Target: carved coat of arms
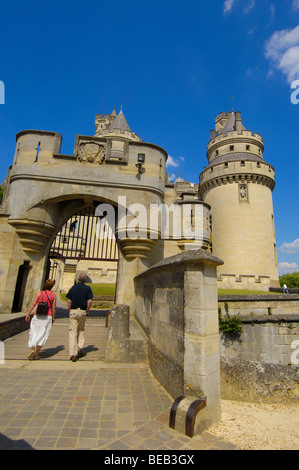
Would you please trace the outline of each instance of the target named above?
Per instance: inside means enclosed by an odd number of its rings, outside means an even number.
[[[78,149],[78,161],[83,162],[93,163],[97,163],[102,164],[105,158],[106,154],[106,150],[105,145],[103,145],[96,143],[92,142],[88,142],[86,143],[81,143]]]

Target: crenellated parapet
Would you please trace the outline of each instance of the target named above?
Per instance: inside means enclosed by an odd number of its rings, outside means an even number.
[[[244,158],[253,156],[253,155],[261,159],[263,158],[264,146],[263,138],[257,133],[252,132],[246,129],[242,123],[240,112],[233,113],[222,113],[216,117],[215,130],[211,130],[210,140],[207,146],[207,158],[210,165],[220,158],[233,156],[233,154],[240,153],[244,154]]]
[[[208,191],[215,187],[230,184],[255,184],[267,186],[272,191],[275,189],[275,171],[273,167],[264,161],[261,162],[254,159],[245,160],[245,155],[243,160],[238,159],[226,162],[222,162],[205,168],[200,176],[200,196],[203,198]]]

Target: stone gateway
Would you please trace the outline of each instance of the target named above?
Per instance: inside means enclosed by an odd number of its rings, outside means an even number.
[[[17,133],[15,154],[4,183],[4,195],[0,207],[0,307],[2,312],[20,312],[26,310],[50,273],[57,291],[67,291],[84,270],[93,282],[101,282],[105,278],[116,283],[115,305],[125,306],[123,318],[111,317],[111,322],[124,327],[122,337],[111,334],[108,350],[111,361],[146,354],[153,373],[174,398],[181,394],[208,398],[193,428],[199,433],[220,419],[220,352],[217,287],[268,290],[279,285],[272,194],[275,184],[273,167],[263,159],[264,144],[261,136],[245,129],[238,111],[218,114],[207,148],[208,165],[203,168],[197,184],[182,180],[170,181],[166,169],[168,153],[156,144],[145,142],[130,129],[122,110],[117,114],[114,109],[112,114],[96,115],[94,136],[76,135],[73,155],[60,154],[62,137],[58,132],[27,130]],[[146,336],[148,352],[140,341],[140,351],[134,349],[127,328],[130,316],[135,318]]]
[[[209,251],[225,262],[218,270],[218,286],[225,288],[250,288],[265,290],[278,285],[278,274],[272,194],[275,185],[273,167],[263,160],[263,137],[245,129],[239,112],[222,113],[216,117],[216,124],[207,147],[208,164],[200,174],[199,183],[194,184],[180,179],[173,183],[166,172],[167,152],[155,144],[143,142],[137,134],[131,131],[122,110],[117,115],[114,109],[111,115],[97,115],[95,121],[96,132],[93,136],[76,135],[73,155],[60,154],[62,136],[55,132],[31,130],[22,131],[17,134],[15,155],[4,184],[5,190],[0,209],[1,224],[0,253],[0,304],[3,311],[19,311],[26,309],[33,295],[38,292],[49,270],[49,256],[54,239],[63,227],[67,227],[62,243],[66,244],[68,239],[81,239],[82,251],[86,236],[82,229],[69,222],[74,215],[87,210],[95,212],[99,204],[110,204],[117,211],[125,211],[127,226],[139,227],[138,237],[126,236],[125,227],[116,227],[114,235],[119,252],[113,259],[119,263],[114,268],[106,258],[106,273],[110,268],[118,278],[116,301],[130,306],[134,298],[134,277],[160,260],[187,250],[200,248]],[[81,253],[74,259],[63,254],[60,249],[56,264],[59,268],[56,289],[67,289],[86,266],[83,262],[85,258]],[[167,225],[167,237],[163,236],[163,222],[152,227],[149,219],[152,206],[169,208],[171,212]],[[144,223],[126,211],[137,202],[142,204],[145,210]],[[96,273],[98,255],[87,258]],[[175,230],[168,230],[175,219]],[[181,230],[176,231],[179,217]],[[126,200],[126,208],[118,203]],[[191,230],[186,232],[186,223]]]

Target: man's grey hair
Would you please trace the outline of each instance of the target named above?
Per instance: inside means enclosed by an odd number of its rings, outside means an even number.
[[[81,283],[86,283],[87,279],[87,274],[85,273],[81,273],[79,276],[78,281]]]

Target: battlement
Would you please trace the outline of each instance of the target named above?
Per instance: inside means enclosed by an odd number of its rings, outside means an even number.
[[[238,183],[236,184],[247,183],[245,184],[252,183],[261,184],[268,187],[273,191],[275,184],[275,171],[272,165],[264,161],[250,160],[241,160],[237,159],[227,162],[222,162],[215,165],[210,165],[204,169],[200,175],[200,196],[202,197],[208,191],[214,187],[229,184]]]
[[[14,158],[14,164],[32,164],[38,161],[41,162],[47,163],[48,159],[54,157],[52,156],[60,152],[62,139],[62,135],[56,132],[36,130],[23,130],[16,135],[16,148]]]
[[[117,136],[128,139],[133,141],[140,142],[142,141],[140,137],[137,134],[130,131],[119,129],[121,128],[113,128],[113,130],[112,130],[108,128],[107,129],[103,129],[100,134],[96,132],[96,136],[107,137]]]
[[[232,155],[243,153],[263,159],[264,145],[264,141],[261,135],[246,129],[242,123],[240,111],[235,113],[221,113],[216,117],[215,130],[211,130],[210,140],[207,146],[207,158],[210,164],[221,157],[227,156],[229,160]]]
[[[222,112],[215,118],[215,129],[210,132],[210,140],[207,146],[207,158],[210,160],[218,156],[219,153],[223,154],[238,151],[249,151],[261,157],[264,150],[264,140],[260,134],[247,130],[243,125],[240,112],[232,113],[234,112],[228,113]],[[233,147],[237,145],[238,148]]]
[[[211,137],[210,141],[208,145],[209,146],[227,139],[241,138],[246,139],[244,138],[254,139],[263,144],[265,142],[264,141],[261,135],[255,132],[254,132],[247,130],[243,130],[239,132],[234,130],[230,131],[228,131],[225,135],[223,134],[216,134],[216,130],[211,130]]]
[[[137,135],[129,130],[109,127],[99,135],[90,136],[76,135],[73,154],[66,155],[60,153],[62,137],[59,133],[47,131],[33,130],[26,130],[19,132],[16,136],[16,149],[10,177],[10,181],[22,175],[27,177],[50,178],[56,178],[66,174],[69,178],[80,174],[83,180],[83,173],[93,170],[93,177],[96,173],[98,179],[104,178],[106,180],[132,177],[140,179],[144,175],[143,179],[151,178],[153,188],[165,183],[165,169],[167,158],[167,152],[157,145],[143,142]]]

